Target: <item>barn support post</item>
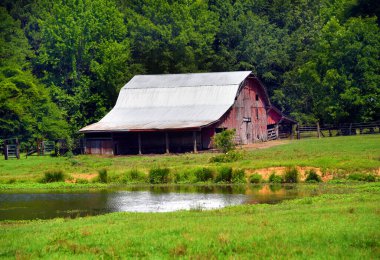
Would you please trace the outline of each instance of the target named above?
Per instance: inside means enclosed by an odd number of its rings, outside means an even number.
[[[139,131],[138,136],[138,151],[139,155],[142,155],[141,138],[141,134]]]
[[[193,142],[194,146],[193,149],[194,153],[197,153],[197,144],[196,135],[196,131],[193,131]]]
[[[317,134],[318,138],[321,138],[320,125],[318,120],[317,122]]]
[[[168,132],[165,132],[165,138],[166,152],[168,155],[170,153],[169,148],[169,141]]]

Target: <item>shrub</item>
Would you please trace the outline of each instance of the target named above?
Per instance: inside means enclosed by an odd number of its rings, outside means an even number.
[[[178,171],[174,172],[174,179],[176,183],[192,183],[197,182],[197,178],[195,174],[195,169],[189,169],[182,171]]]
[[[217,155],[210,158],[209,161],[211,163],[221,163],[234,162],[242,159],[243,157],[242,153],[241,153],[237,151],[229,151],[228,153],[224,154]]]
[[[98,171],[98,181],[102,183],[107,183],[108,179],[107,169],[106,171],[106,169],[102,169]]]
[[[279,183],[283,182],[282,176],[278,175],[276,175],[273,171],[269,177],[268,181],[271,183]]]
[[[262,180],[262,176],[259,174],[255,173],[251,175],[249,179],[250,183],[256,183],[256,184],[261,182]]]
[[[311,169],[311,170],[307,172],[307,176],[305,180],[307,182],[322,182],[322,181],[321,177],[317,174],[315,170]]]
[[[86,179],[80,178],[79,178],[77,180],[76,178],[76,183],[81,184],[86,184],[90,182]]]
[[[231,182],[232,180],[232,168],[230,167],[220,167],[216,176],[215,181],[218,182]]]
[[[195,176],[197,182],[204,182],[212,180],[214,176],[214,172],[209,168],[202,167],[204,168],[196,168],[194,172]]]
[[[128,171],[127,171],[123,179],[123,182],[127,183],[128,182],[145,182],[147,177],[145,173],[136,169],[132,169]]]
[[[235,148],[235,144],[234,140],[235,136],[235,129],[228,129],[230,130],[225,130],[220,133],[217,133],[213,138],[214,143],[215,147],[225,153],[234,149]]]
[[[246,182],[245,175],[245,171],[242,169],[236,169],[232,171],[232,183],[244,183]]]
[[[376,181],[376,179],[374,175],[367,174],[361,173],[352,173],[354,174],[350,174],[348,177],[349,180],[359,181],[374,182]]]
[[[298,170],[294,167],[291,167],[286,169],[284,177],[284,181],[287,183],[297,183],[299,180],[299,174]]]
[[[61,182],[65,180],[65,176],[63,172],[64,171],[58,170],[54,170],[52,171],[48,171],[44,173],[44,177],[41,180],[42,183]]]
[[[168,183],[169,181],[169,176],[170,170],[167,168],[154,168],[149,170],[149,182],[152,184]]]

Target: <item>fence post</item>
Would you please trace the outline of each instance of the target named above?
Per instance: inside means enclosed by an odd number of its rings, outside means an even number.
[[[319,121],[317,121],[317,132],[318,138],[321,138],[320,129]]]
[[[300,139],[301,138],[300,133],[300,127],[298,123],[297,126],[297,139]]]
[[[19,159],[20,159],[20,147],[19,142],[17,137],[16,140],[16,158]]]
[[[5,160],[8,160],[8,153],[7,144],[7,140],[4,140],[3,146],[4,150],[4,154]]]

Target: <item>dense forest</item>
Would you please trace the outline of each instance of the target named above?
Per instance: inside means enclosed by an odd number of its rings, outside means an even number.
[[[75,135],[79,128],[98,120],[114,105],[119,89],[136,74],[144,74],[252,70],[266,86],[274,104],[288,115],[303,123],[319,122],[324,123],[361,122],[380,120],[380,33],[379,26],[380,2],[375,0],[167,0],[22,0],[2,0],[0,8],[1,24],[0,55],[0,137],[38,138],[56,138]]]

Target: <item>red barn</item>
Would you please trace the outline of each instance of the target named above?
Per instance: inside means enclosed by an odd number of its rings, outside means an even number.
[[[131,154],[196,151],[211,148],[213,135],[225,129],[236,129],[236,143],[247,144],[278,138],[278,124],[289,127],[296,122],[283,116],[281,112],[272,106],[265,88],[257,78],[249,71],[233,72],[150,75],[138,75],[134,77],[121,89],[115,107],[102,119],[98,122],[82,128],[80,132],[85,134],[85,152],[89,154]]]

